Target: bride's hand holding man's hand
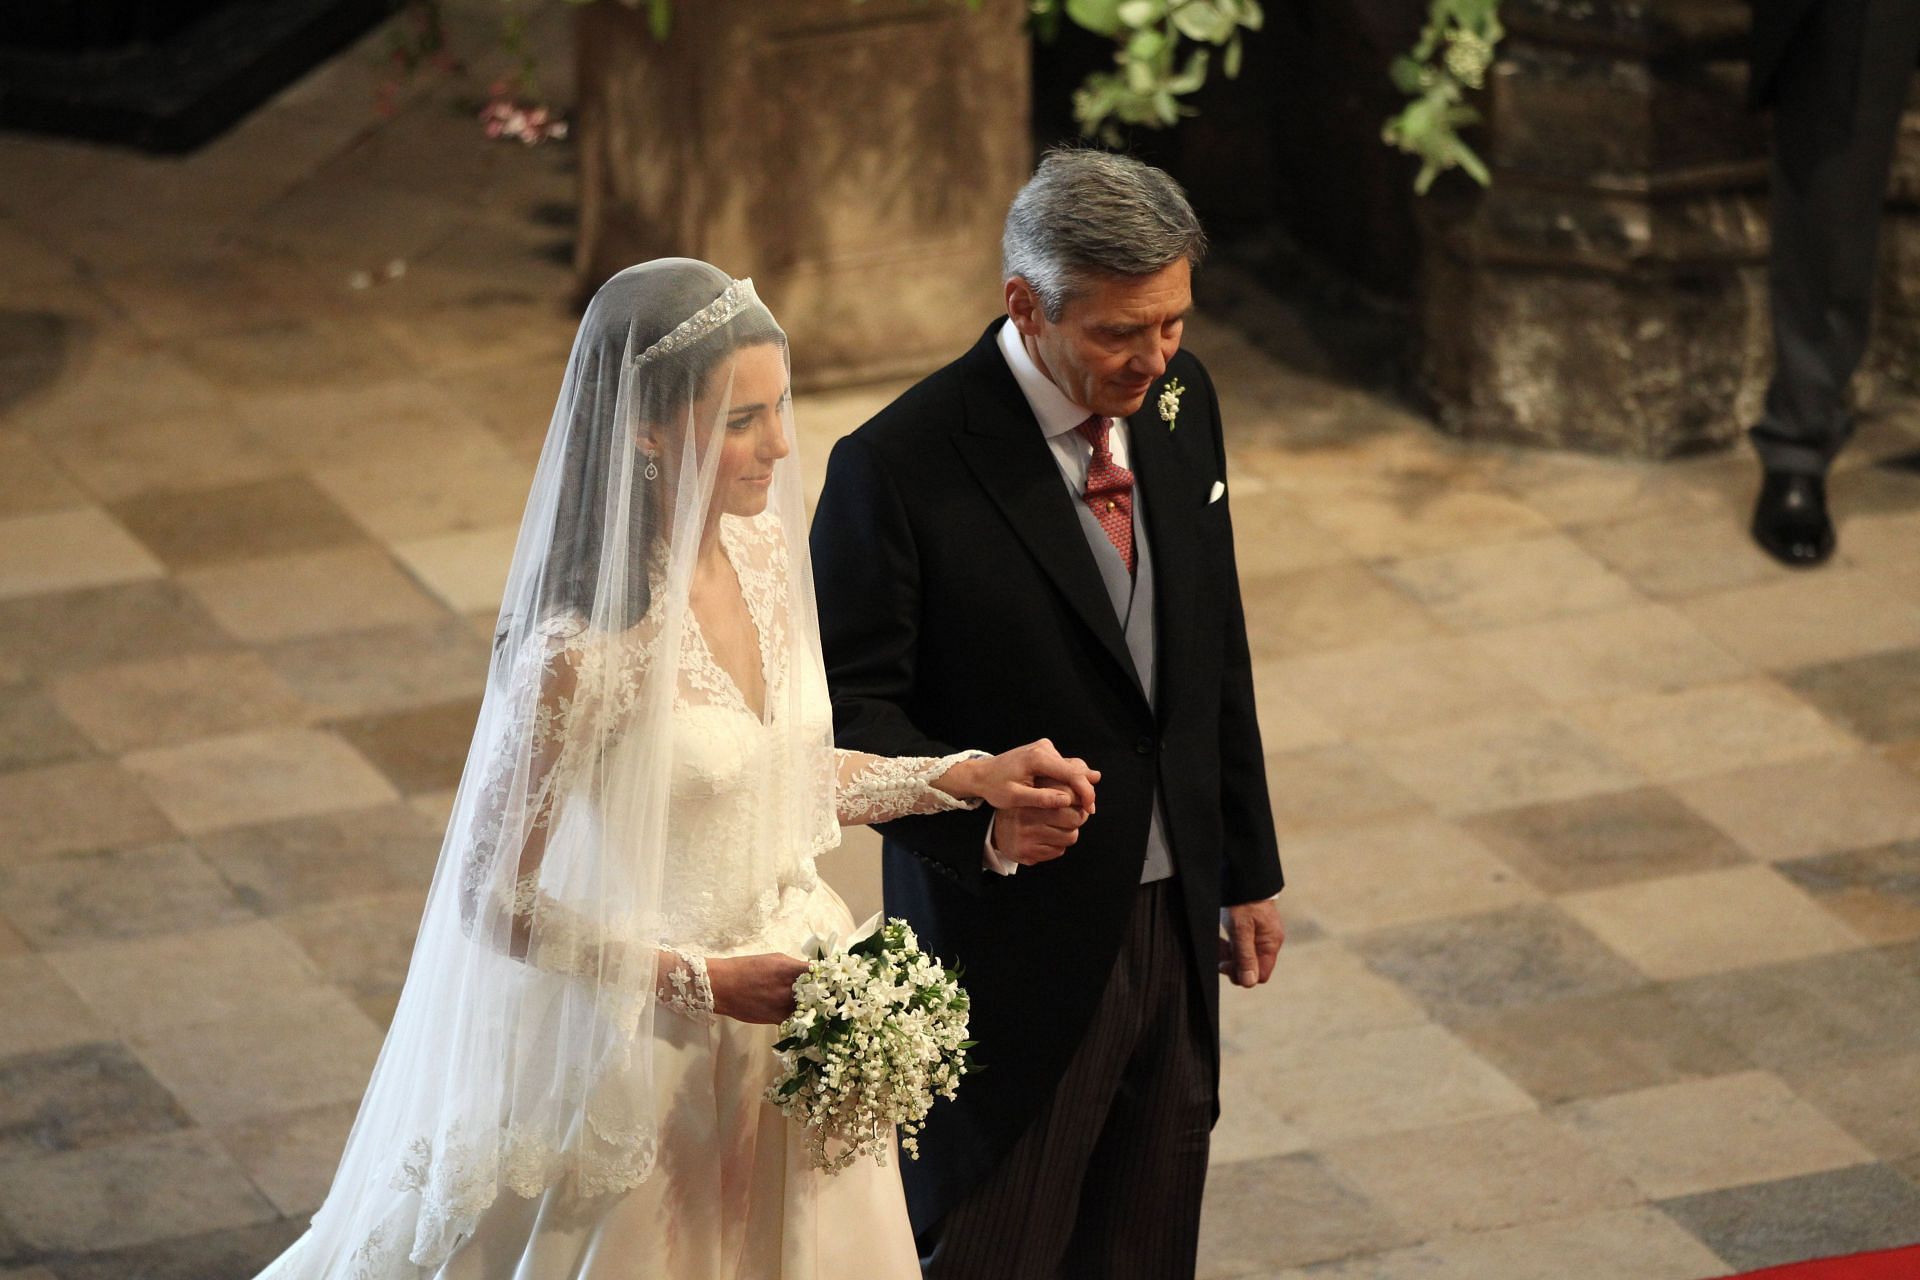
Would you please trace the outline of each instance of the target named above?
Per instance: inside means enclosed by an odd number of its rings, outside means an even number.
[[[1079,829],[1095,810],[1094,786],[1102,775],[1078,758],[1063,757],[1046,738],[992,757],[963,762],[935,781],[935,785],[961,798],[979,798],[994,809],[993,844],[998,855],[1026,866],[1059,858],[1078,840]]]

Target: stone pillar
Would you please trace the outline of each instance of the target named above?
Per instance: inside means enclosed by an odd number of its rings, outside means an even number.
[[[651,38],[642,8],[606,2],[584,6],[578,16],[578,133],[582,190],[577,266],[585,290],[632,263],[662,256],[702,257],[737,276],[751,276],[792,340],[796,382],[811,387],[923,372],[961,354],[1002,305],[998,241],[1006,206],[1030,170],[1028,46],[1020,0],[988,0],[978,7],[899,0],[681,0],[667,41]]]
[[[1491,190],[1477,193],[1464,179],[1447,179],[1419,210],[1423,243],[1420,376],[1445,428],[1460,435],[1659,458],[1727,443],[1756,417],[1769,367],[1765,289],[1766,139],[1763,120],[1745,109],[1747,5],[1739,0],[1506,0],[1502,13],[1510,34],[1481,105],[1489,118],[1478,140],[1494,174]]]

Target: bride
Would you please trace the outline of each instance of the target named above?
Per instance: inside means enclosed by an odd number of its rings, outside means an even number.
[[[507,1280],[918,1277],[919,1269],[897,1171],[866,1160],[835,1176],[812,1170],[802,1134],[763,1100],[805,939],[849,931],[850,913],[813,867],[846,826],[965,806],[1091,806],[1097,774],[1041,742],[1003,754],[895,760],[835,750],[804,533],[802,481],[795,464],[785,338],[748,283],[692,260],[667,259],[624,270],[596,294],[582,323],[539,463],[505,591],[489,682],[399,1005],[328,1196],[304,1234],[261,1280]]]

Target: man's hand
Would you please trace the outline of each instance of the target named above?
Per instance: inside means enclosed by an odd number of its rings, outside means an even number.
[[[1250,988],[1268,982],[1284,940],[1284,927],[1276,902],[1272,899],[1230,906],[1224,913],[1227,936],[1219,938],[1219,972],[1229,977],[1236,986]]]
[[[1089,817],[1088,809],[1077,806],[1058,808],[1032,808],[996,809],[993,820],[992,839],[994,850],[1002,857],[1022,865],[1033,865],[1061,857],[1079,838],[1079,829]]]

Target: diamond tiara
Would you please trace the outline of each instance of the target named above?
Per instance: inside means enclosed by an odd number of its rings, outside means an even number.
[[[728,322],[748,307],[759,302],[751,278],[732,280],[719,296],[677,326],[646,349],[637,359],[636,366],[685,348]]]

